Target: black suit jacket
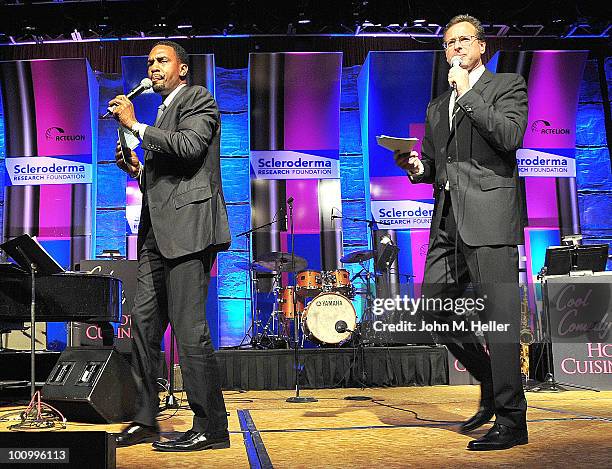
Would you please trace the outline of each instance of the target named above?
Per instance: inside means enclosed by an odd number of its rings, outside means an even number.
[[[522,76],[510,73],[494,74],[486,70],[473,87],[457,101],[460,107],[455,118],[457,128],[450,129],[448,109],[451,91],[446,92],[430,102],[427,110],[426,127],[421,154],[424,170],[423,175],[411,178],[412,182],[433,183],[436,202],[431,229],[431,240],[437,233],[441,208],[438,203],[445,184],[449,182],[452,205],[460,236],[465,243],[473,246],[496,245],[515,245],[523,243],[516,150],[521,147],[528,117],[526,84]]]
[[[220,163],[220,140],[221,128],[219,111],[216,102],[208,90],[201,86],[186,86],[181,89],[168,106],[155,126],[150,126],[145,130],[142,146],[145,151],[145,164],[143,188],[143,209],[139,234],[139,242],[146,232],[148,222],[152,226],[160,252],[165,257],[171,259],[206,250],[223,250],[228,248],[231,241],[225,202],[222,189]]]

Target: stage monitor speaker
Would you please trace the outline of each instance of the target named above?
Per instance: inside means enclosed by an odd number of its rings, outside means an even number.
[[[80,348],[67,348],[61,354],[42,389],[42,399],[60,410],[68,420],[91,423],[111,423],[131,420],[135,413],[136,388],[131,368],[119,352],[110,347],[82,347]]]

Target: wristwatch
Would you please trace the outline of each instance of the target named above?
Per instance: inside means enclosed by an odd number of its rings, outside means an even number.
[[[147,127],[145,126],[147,125],[136,122],[132,125],[131,129],[131,133],[136,137],[140,139],[142,139],[142,135],[141,131],[143,127]]]

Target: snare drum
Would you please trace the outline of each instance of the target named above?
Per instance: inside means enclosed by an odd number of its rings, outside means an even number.
[[[303,298],[317,296],[322,290],[322,279],[320,271],[306,270],[298,273],[296,283],[296,291],[297,295]]]
[[[320,294],[309,303],[303,315],[302,327],[305,335],[311,341],[323,344],[340,344],[347,340],[356,327],[356,314],[354,306],[349,299],[338,293],[329,292]],[[338,332],[336,328],[339,325],[345,327],[345,332]]]
[[[283,288],[278,291],[278,304],[279,310],[282,315],[285,319],[294,319],[294,313],[293,294],[292,296],[293,289],[292,285],[287,287]],[[296,295],[296,300],[295,309],[298,313],[302,313],[304,310],[304,304],[303,300]]]

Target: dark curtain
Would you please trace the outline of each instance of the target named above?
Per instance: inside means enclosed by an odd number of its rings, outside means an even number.
[[[347,348],[335,348],[305,349],[300,352],[300,385],[304,388],[314,389],[348,387],[426,386],[448,384],[448,363],[447,352],[444,347],[410,346],[406,347],[367,347],[362,350]],[[294,350],[221,350],[217,353],[223,389],[262,390],[293,389],[295,385]]]

